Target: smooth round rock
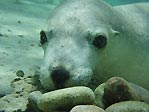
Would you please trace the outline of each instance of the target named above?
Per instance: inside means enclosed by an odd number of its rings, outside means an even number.
[[[108,107],[105,111],[108,112],[149,112],[149,105],[143,102],[135,101],[124,101],[126,102],[122,102],[116,103]]]
[[[110,79],[106,81],[106,86],[104,88],[104,93],[103,97],[105,106],[107,107],[115,103],[121,102],[124,101],[139,101],[139,99],[134,90],[132,90],[134,89],[130,87],[128,82],[122,78],[118,77],[114,77],[110,78]]]
[[[37,103],[40,110],[41,109],[43,111],[48,112],[47,110],[49,110],[49,112],[52,110],[52,111],[55,110],[66,110],[70,109],[75,106],[81,104],[93,104],[95,100],[95,96],[93,92],[90,88],[81,86],[77,86],[79,87],[74,87],[68,88],[57,90],[43,94],[39,99]]]
[[[28,99],[28,108],[31,110],[36,110],[34,111],[38,112],[39,108],[38,110],[37,102],[39,98],[42,94],[40,91],[35,91],[31,93],[30,92]]]
[[[22,70],[18,70],[16,73],[17,76],[20,77],[24,77],[25,74],[24,73]]]
[[[104,110],[94,105],[80,105],[76,106],[73,108],[72,109],[70,112],[106,112]]]
[[[104,109],[105,107],[103,100],[104,91],[105,83],[100,84],[97,88],[96,88],[94,92],[95,96],[95,104],[99,107]]]
[[[138,85],[131,83],[128,84],[132,87],[139,98],[139,100],[148,104],[149,104],[149,90],[146,89]]]

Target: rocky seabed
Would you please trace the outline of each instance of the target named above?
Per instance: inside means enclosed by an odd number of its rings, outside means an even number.
[[[148,90],[142,89],[144,91],[139,94],[138,94],[134,88],[128,82],[123,79],[118,77],[114,77],[110,79],[104,83],[98,86],[94,91],[90,88],[89,87],[81,86],[72,87],[46,92],[45,91],[40,84],[38,80],[38,77],[34,76],[29,76],[25,77],[23,72],[18,70],[17,75],[17,76],[11,83],[12,89],[13,87],[13,92],[10,94],[5,95],[4,97],[0,98],[0,112],[149,112],[149,101],[146,96],[148,95]],[[146,94],[145,98],[144,94]],[[146,91],[146,93],[143,92]]]

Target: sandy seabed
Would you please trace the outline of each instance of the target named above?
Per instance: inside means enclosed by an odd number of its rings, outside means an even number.
[[[41,64],[43,56],[43,51],[41,47],[39,45],[39,34],[40,30],[44,28],[47,22],[48,17],[49,15],[49,11],[54,8],[56,4],[49,4],[44,0],[41,2],[38,0],[0,0],[0,93],[7,93],[10,89],[10,82],[14,79],[16,75],[15,74],[17,70],[23,70],[27,75],[29,72],[29,68],[33,66],[33,65],[37,65],[37,66]]]

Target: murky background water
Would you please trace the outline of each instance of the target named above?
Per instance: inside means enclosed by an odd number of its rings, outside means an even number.
[[[119,5],[128,4],[142,2],[149,2],[149,0],[103,0],[111,4],[112,5]]]
[[[149,0],[103,0],[111,4],[112,5],[118,5],[127,4],[141,2],[148,2]],[[30,1],[39,2],[48,2],[52,4],[57,4],[61,2],[61,1],[65,1],[63,0],[32,0]],[[18,1],[20,0],[16,0]]]

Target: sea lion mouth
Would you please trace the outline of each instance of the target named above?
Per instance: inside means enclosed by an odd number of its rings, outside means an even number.
[[[63,87],[67,87],[82,86],[88,86],[89,83],[93,81],[91,81],[92,74],[92,70],[88,68],[83,68],[85,69],[78,69],[77,71],[70,75],[69,80],[68,80],[65,82]]]

